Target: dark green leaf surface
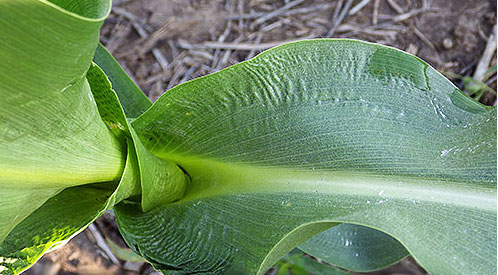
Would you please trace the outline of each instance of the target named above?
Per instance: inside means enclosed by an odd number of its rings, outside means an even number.
[[[265,52],[254,59],[226,69],[221,72],[183,84],[165,93],[151,108],[131,123],[144,145],[156,155],[179,164],[191,177],[184,199],[142,213],[140,204],[127,202],[118,205],[116,214],[120,228],[129,245],[160,269],[182,273],[263,273],[282,256],[306,239],[339,223],[349,223],[374,228],[392,236],[402,244],[425,269],[434,274],[496,274],[496,109],[483,106],[466,97],[446,79],[420,59],[392,48],[350,40],[315,40],[287,44]]]
[[[340,224],[315,236],[309,240],[299,245],[299,248],[311,255],[345,269],[349,270],[365,272],[381,269],[401,260],[409,254],[401,244],[390,236],[377,230],[366,227],[350,224]]]

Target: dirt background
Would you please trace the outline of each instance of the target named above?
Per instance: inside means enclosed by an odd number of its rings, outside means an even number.
[[[288,41],[300,39],[331,37],[353,38],[390,45],[419,56],[448,77],[460,88],[469,90],[462,78],[466,76],[477,78],[491,88],[479,96],[478,100],[488,105],[496,105],[496,80],[496,74],[482,75],[484,71],[496,64],[496,37],[492,36],[496,23],[496,0],[266,0],[116,0],[113,5],[113,11],[102,28],[101,40],[134,80],[153,101],[170,88],[188,80],[214,72],[252,57],[264,50]],[[94,225],[72,240],[65,246],[46,255],[25,274],[159,274],[148,265],[122,253],[128,253],[125,249],[115,249],[106,240],[111,240],[122,248],[126,247],[117,230],[112,213],[105,213]],[[409,258],[391,267],[371,274],[426,274]]]

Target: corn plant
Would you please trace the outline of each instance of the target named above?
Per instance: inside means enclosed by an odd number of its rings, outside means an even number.
[[[347,39],[318,39],[285,44],[262,53],[256,57],[213,74],[184,83],[168,91],[152,104],[99,42],[99,30],[111,7],[109,0],[2,0],[0,8],[0,273],[17,274],[29,267],[48,251],[62,245],[85,228],[107,210],[113,209],[119,229],[130,248],[148,261],[158,270],[170,274],[261,274],[295,247],[342,268],[355,271],[372,271],[388,266],[410,255],[431,274],[496,274],[496,108],[484,106],[465,95],[443,76],[419,58],[386,46]]]

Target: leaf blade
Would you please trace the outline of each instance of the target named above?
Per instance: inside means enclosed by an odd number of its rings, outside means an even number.
[[[140,89],[129,77],[119,64],[103,45],[99,43],[94,56],[94,61],[105,73],[113,85],[113,88],[117,95],[127,117],[131,118],[135,118],[147,110],[152,104],[150,101]]]
[[[83,9],[85,1],[76,1],[69,5],[63,1],[60,4],[71,9],[65,9],[50,2],[29,0],[27,1],[2,1],[0,11],[0,26],[2,38],[0,42],[0,62],[4,65],[0,66],[0,108],[2,112],[0,116],[0,186],[4,191],[9,190],[9,194],[1,195],[15,197],[17,193],[26,195],[36,193],[28,204],[23,200],[2,200],[2,224],[0,228],[0,244],[14,227],[48,199],[59,192],[64,188],[83,184],[116,180],[120,178],[124,162],[122,147],[101,121],[85,75],[98,40],[99,29],[110,9],[110,1],[97,1],[90,7]]]
[[[324,261],[333,263],[337,266],[349,270],[363,272],[368,272],[378,270],[389,266],[403,259],[409,255],[405,248],[397,241],[390,236],[379,231],[366,227],[350,224],[341,224],[319,234],[299,245],[299,248],[305,252]]]
[[[496,255],[496,247],[476,248],[473,243],[496,243],[496,166],[496,109],[481,106],[464,96],[446,79],[418,58],[391,48],[350,40],[316,40],[288,44],[266,52],[253,59],[204,78],[188,82],[169,91],[132,124],[145,146],[155,154],[179,164],[192,177],[185,196],[181,201],[140,214],[134,204],[122,204],[116,211],[120,227],[130,245],[161,269],[167,270],[227,272],[263,272],[271,265],[263,259],[282,256],[282,248],[276,255],[268,255],[278,243],[289,250],[298,244],[289,233],[306,224],[321,223],[351,223],[379,229],[398,239],[428,271],[436,273],[473,272],[493,273],[497,266],[484,255]],[[175,246],[189,251],[180,257],[165,243],[160,243],[164,250],[153,247],[151,240],[172,240]],[[166,228],[166,232],[149,231],[132,223]],[[193,233],[201,231],[199,223],[211,234],[203,238]],[[274,225],[258,231],[260,218]],[[455,256],[451,259],[433,252],[428,246]],[[254,232],[266,241],[256,242],[249,232]],[[188,255],[194,255],[202,264],[190,262]],[[414,211],[418,216],[407,218],[407,209]],[[196,240],[191,251],[182,246]],[[474,232],[473,238],[467,238],[464,231]],[[178,228],[192,228],[192,232],[181,232]],[[405,227],[397,226],[392,220],[400,220]],[[218,257],[205,249],[217,249]],[[478,226],[470,220],[479,215]],[[439,236],[439,240],[431,240],[430,233]],[[426,209],[438,210],[431,217]],[[203,248],[199,243],[208,243],[210,248]],[[220,242],[226,248],[212,247]],[[286,215],[294,218],[284,223]],[[442,237],[438,230],[448,232]],[[149,220],[164,222],[149,224]],[[459,241],[455,245],[450,236]],[[246,252],[248,261],[241,257]]]

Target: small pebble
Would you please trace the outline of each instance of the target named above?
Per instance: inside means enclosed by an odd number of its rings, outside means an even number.
[[[415,55],[418,53],[418,47],[415,45],[411,43],[410,43],[407,49],[405,50],[409,53]]]
[[[449,38],[445,38],[443,41],[443,45],[445,49],[451,49],[453,46],[454,45],[453,41]]]

